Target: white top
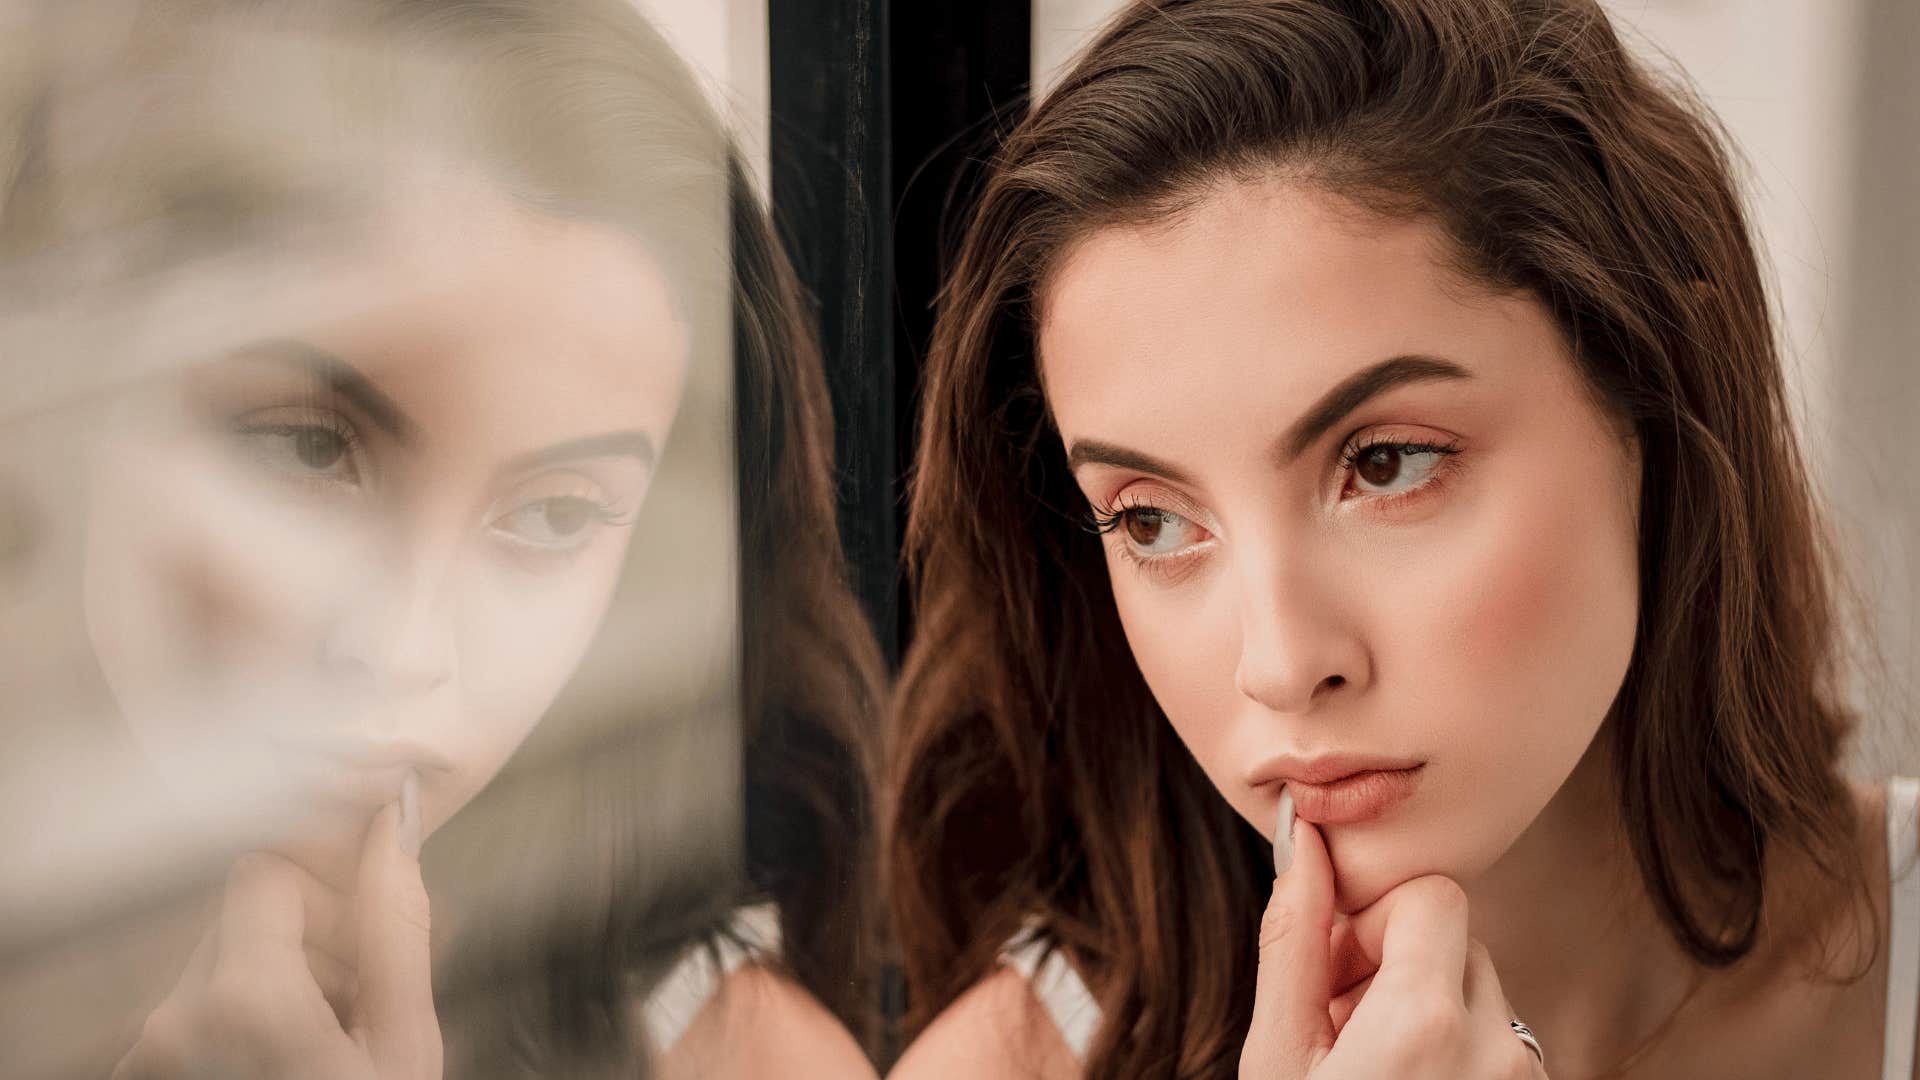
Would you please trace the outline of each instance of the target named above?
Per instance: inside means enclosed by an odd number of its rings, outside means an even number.
[[[1911,1080],[1914,1067],[1916,1019],[1920,1012],[1920,870],[1920,838],[1916,829],[1916,807],[1920,805],[1920,779],[1897,777],[1888,782],[1888,862],[1891,887],[1887,1009],[1883,1055],[1883,1080]],[[1099,1006],[1061,952],[1051,949],[1045,941],[1027,932],[1002,953],[1002,961],[1023,974],[1077,1058],[1084,1061],[1101,1019]]]
[[[704,941],[689,946],[675,966],[648,997],[643,1006],[644,1022],[654,1054],[665,1054],[677,1042],[705,1006],[716,995],[727,977],[744,964],[779,953],[779,932],[777,910],[771,903],[737,909],[728,923],[728,932],[710,944]]]
[[[1883,1055],[1883,1080],[1911,1080],[1915,1053],[1916,1012],[1920,1010],[1920,873],[1915,872],[1916,856],[1920,854],[1920,845],[1916,844],[1916,805],[1920,803],[1920,779],[1897,776],[1888,782],[1888,858],[1890,889],[1890,915],[1887,1006]]]
[[[1078,973],[1069,965],[1064,954],[1028,929],[1001,956],[1002,962],[1020,972],[1048,1011],[1076,1058],[1083,1062],[1101,1020],[1101,1010]]]

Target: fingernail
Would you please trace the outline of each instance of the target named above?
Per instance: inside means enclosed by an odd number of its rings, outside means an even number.
[[[400,799],[400,811],[398,825],[398,842],[403,852],[410,857],[417,858],[421,847],[421,823],[419,809],[418,775],[415,770],[409,769],[404,777]]]
[[[1295,816],[1293,795],[1284,783],[1280,790],[1276,826],[1273,840],[1275,875],[1280,875],[1290,868],[1293,855],[1293,841],[1292,834]]]

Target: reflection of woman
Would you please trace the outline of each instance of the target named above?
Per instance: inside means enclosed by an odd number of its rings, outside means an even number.
[[[1122,13],[997,153],[941,298],[908,536],[921,620],[900,688],[887,873],[919,1032],[897,1076],[977,1075],[1447,1077],[1544,1074],[1514,1015],[1537,1031],[1554,1075],[1905,1077],[1913,1071],[1915,877],[1889,889],[1914,849],[1914,787],[1849,787],[1836,763],[1851,721],[1837,698],[1836,608],[1824,536],[1792,432],[1757,261],[1711,123],[1632,62],[1592,2],[1155,0]]]
[[[211,359],[135,376],[107,407],[89,495],[86,624],[105,682],[141,754],[202,819],[260,848],[229,872],[220,916],[120,1067],[124,1074],[399,1075],[551,1068],[715,1065],[710,1076],[776,1055],[849,1073],[865,1066],[839,1019],[862,1022],[859,925],[821,898],[859,896],[865,858],[828,815],[859,804],[861,768],[852,723],[872,694],[873,651],[840,580],[828,485],[830,436],[790,277],[693,79],[628,5],[614,0],[414,4],[342,1],[318,4],[90,4],[50,9],[50,73],[7,205],[8,256],[83,275],[102,263],[62,257],[91,243],[111,249],[116,297],[207,297],[263,280],[244,311],[152,305],[152,319]],[[538,838],[583,874],[544,883],[552,904],[504,932],[475,901],[455,932],[455,993],[434,1001],[419,845],[490,782],[588,658],[624,574],[656,468],[718,442],[734,420],[747,441],[739,455],[744,694],[734,703],[733,658],[715,659],[720,703],[682,690],[723,724],[747,707],[746,890],[719,867],[676,878],[661,857],[635,859],[636,821],[671,815],[650,790],[579,805],[573,834]],[[573,729],[549,737],[538,792],[549,807],[589,793],[568,772],[636,762],[633,705],[615,693],[569,704]],[[649,998],[693,940],[730,940],[729,908],[768,899],[771,928],[702,986],[688,1022],[659,1039]],[[680,520],[679,543],[732,549],[724,482]],[[734,583],[723,577],[700,605],[727,634]],[[721,785],[713,816],[740,824],[734,789]],[[736,410],[702,416],[727,395],[730,350]]]

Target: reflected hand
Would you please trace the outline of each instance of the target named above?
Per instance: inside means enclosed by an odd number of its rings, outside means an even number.
[[[1485,947],[1468,936],[1467,897],[1454,881],[1434,874],[1410,880],[1337,926],[1333,918],[1333,871],[1318,827],[1301,820],[1294,826],[1292,865],[1278,878],[1260,927],[1258,980],[1251,1028],[1241,1056],[1239,1075],[1245,1080],[1507,1080],[1544,1080],[1546,1071],[1509,1027],[1511,1012]]]
[[[363,842],[354,898],[345,898],[291,862],[274,854],[252,853],[237,860],[228,877],[219,921],[200,942],[178,984],[147,1020],[138,1041],[116,1067],[112,1080],[154,1080],[182,1077],[301,1077],[364,1080],[422,1080],[441,1077],[443,1049],[432,997],[429,944],[429,906],[416,855],[402,845],[397,802],[377,813]]]

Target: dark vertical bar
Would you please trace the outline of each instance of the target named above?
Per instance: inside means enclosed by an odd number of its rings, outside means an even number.
[[[987,146],[1023,113],[1030,65],[1031,0],[914,0],[894,6],[890,0],[768,0],[772,134],[771,192],[774,211],[801,275],[817,301],[837,438],[841,526],[857,591],[894,666],[910,636],[911,614],[899,588],[899,540],[904,510],[901,483],[912,461],[916,394],[943,262],[944,235],[956,226]],[[899,971],[884,972],[882,1010],[889,1036],[879,1062],[884,1073],[901,1049],[893,1038],[906,1003]]]
[[[997,138],[1023,114],[1030,67],[1031,0],[915,0],[892,11],[888,46],[899,61],[893,73],[888,133],[894,166],[889,193],[893,213],[892,290],[894,383],[890,403],[895,419],[898,442],[885,448],[899,477],[909,476],[915,448],[918,387],[933,320],[933,303],[947,260],[948,236],[961,225],[973,183]],[[907,1004],[901,972],[894,968],[883,981],[883,1009],[894,1032]],[[912,637],[911,598],[901,593],[894,630],[903,650]],[[896,504],[895,529],[904,525],[904,499]],[[883,1055],[889,1064],[900,1048],[891,1044]]]
[[[962,223],[971,191],[993,146],[1025,113],[1030,68],[1031,0],[923,0],[903,5],[893,13],[890,39],[893,56],[901,58],[892,83],[893,224],[895,412],[899,437],[894,455],[899,475],[908,476],[915,450],[917,399],[921,370],[933,323],[933,302],[946,265],[949,241]],[[910,601],[902,595],[897,630],[903,647],[911,637]]]
[[[892,245],[887,206],[891,190],[887,42],[888,0],[769,0],[772,201],[802,278],[818,302],[822,343],[835,423],[841,529],[855,592],[870,615],[890,666],[897,664],[897,564],[895,377],[888,290]]]

